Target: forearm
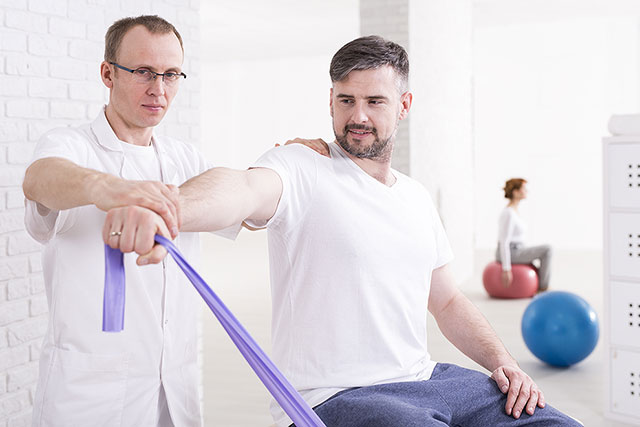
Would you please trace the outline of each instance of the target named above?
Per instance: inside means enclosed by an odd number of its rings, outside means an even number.
[[[444,309],[437,315],[436,320],[440,329],[447,339],[466,355],[492,373],[499,366],[508,365],[517,365],[516,361],[508,352],[486,319],[480,312],[462,293],[458,292]]]
[[[27,168],[23,184],[23,190],[26,198],[35,201],[52,210],[63,210],[94,203],[95,186],[110,176],[97,171],[81,167],[65,159],[52,157],[38,160]]]
[[[210,231],[219,230],[239,223],[248,218],[262,220],[268,220],[275,212],[281,191],[281,184],[275,173],[266,169],[243,171],[226,168],[213,168],[202,174],[187,181],[180,188],[180,201],[183,218],[181,231]]]

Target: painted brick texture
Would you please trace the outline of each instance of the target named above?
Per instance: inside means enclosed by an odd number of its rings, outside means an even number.
[[[102,59],[104,34],[111,23],[121,17],[145,14],[158,14],[173,23],[182,34],[185,50],[184,69],[189,75],[158,132],[193,143],[199,139],[199,7],[199,2],[191,0],[142,0],[138,1],[76,0],[0,0],[0,427],[30,426],[33,401],[38,372],[38,360],[42,340],[47,328],[48,312],[40,254],[41,246],[30,238],[24,229],[24,200],[21,187],[25,169],[28,165],[36,142],[44,132],[54,127],[79,125],[92,120],[109,97],[99,78],[99,65]]]

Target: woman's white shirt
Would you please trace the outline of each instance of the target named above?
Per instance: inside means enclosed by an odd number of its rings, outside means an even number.
[[[499,231],[498,240],[502,266],[503,271],[511,271],[511,260],[510,247],[511,243],[523,243],[524,241],[526,230],[526,224],[518,214],[514,208],[508,206],[503,209],[499,218]]]

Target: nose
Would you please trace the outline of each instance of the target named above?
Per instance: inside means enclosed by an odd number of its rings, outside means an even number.
[[[368,121],[368,115],[366,111],[366,103],[360,102],[356,102],[352,111],[352,116],[351,118],[353,123],[358,123],[356,124],[365,123]]]
[[[150,85],[148,90],[148,94],[154,96],[164,96],[165,92],[165,85],[163,81],[163,77],[161,76],[155,76],[155,77],[152,81],[151,79]]]

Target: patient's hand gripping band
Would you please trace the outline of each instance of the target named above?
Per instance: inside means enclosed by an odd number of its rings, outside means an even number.
[[[272,395],[291,419],[297,427],[326,427],[317,415],[308,405],[225,305],[191,266],[184,259],[181,254],[171,241],[156,234],[155,241],[164,246],[171,255],[204,300],[249,364]],[[105,245],[105,281],[103,311],[103,331],[110,332],[118,332],[123,329],[124,321],[125,293],[125,275],[122,253]]]

